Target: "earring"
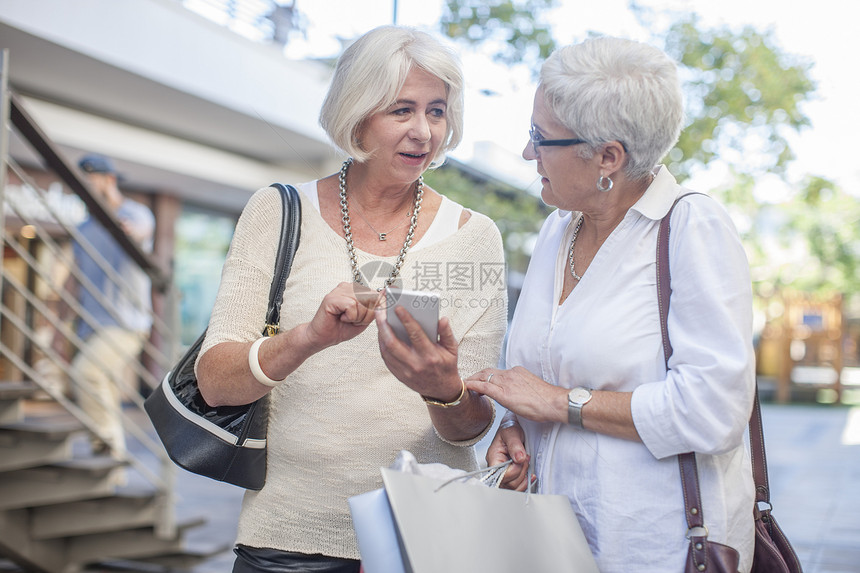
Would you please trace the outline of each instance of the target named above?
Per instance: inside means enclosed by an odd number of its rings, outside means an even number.
[[[607,192],[611,190],[614,184],[610,177],[605,177],[601,175],[599,178],[596,186],[598,191],[603,192]]]

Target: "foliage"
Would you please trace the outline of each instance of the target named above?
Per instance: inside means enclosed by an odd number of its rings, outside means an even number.
[[[536,72],[541,62],[555,49],[551,26],[544,18],[544,14],[557,4],[557,0],[446,0],[440,24],[442,32],[453,39],[489,54],[495,61],[508,65],[527,64]],[[551,210],[538,198],[510,185],[469,175],[450,161],[438,169],[424,174],[428,184],[464,206],[486,215],[494,220],[502,233],[506,252],[506,260],[510,271],[524,273],[531,255],[531,247],[543,221]]]
[[[687,104],[687,123],[677,143],[663,161],[680,182],[720,162],[730,174],[724,187],[712,191],[727,206],[738,226],[749,254],[756,288],[762,291],[789,286],[819,293],[835,290],[847,294],[860,292],[860,204],[857,200],[822,177],[808,176],[781,205],[763,204],[755,197],[756,182],[766,173],[785,178],[787,166],[796,158],[786,137],[811,125],[803,105],[815,96],[816,85],[810,76],[812,62],[783,51],[771,32],[747,27],[737,30],[727,27],[705,28],[695,14],[650,11],[634,0],[629,5],[645,29],[655,30],[653,40],[678,62]],[[554,0],[536,2],[447,0],[441,28],[451,37],[474,45],[486,42],[503,46],[494,53],[497,60],[509,64],[525,63],[535,70],[554,48],[550,25],[541,20],[544,11],[556,5]],[[509,241],[522,231],[507,228],[509,224],[520,229],[536,229],[547,208],[529,196],[521,196],[509,206],[500,194],[484,200],[485,193],[464,192],[458,200],[496,219]],[[672,20],[668,27],[656,25],[660,16]],[[531,215],[539,221],[528,226]],[[535,212],[530,211],[529,205],[539,205]],[[447,183],[441,188],[448,193]]]
[[[687,100],[689,123],[666,161],[671,171],[681,180],[716,160],[729,165],[729,184],[715,192],[734,216],[749,253],[756,292],[765,293],[788,288],[826,296],[836,292],[848,294],[860,291],[860,207],[856,199],[825,178],[809,175],[779,204],[759,203],[754,194],[756,180],[769,173],[784,178],[786,168],[795,157],[785,137],[790,130],[800,132],[811,124],[802,107],[814,97],[816,86],[810,77],[811,63],[783,52],[769,32],[759,32],[747,26],[737,33],[727,28],[703,29],[695,16],[686,16],[670,27],[665,37],[666,51],[680,62]]]
[[[792,265],[777,272],[774,278],[776,286],[784,286],[790,283],[793,288],[807,292],[828,292],[855,293],[860,292],[860,201],[841,190],[830,181],[819,177],[811,176],[806,179],[796,199],[780,206],[786,223],[780,228],[780,237],[784,246],[788,247],[799,244],[806,245]]]
[[[544,12],[555,6],[557,0],[446,0],[440,24],[442,32],[453,39],[461,40],[473,46],[491,44],[495,52],[493,56],[496,61],[509,64],[540,62],[547,58],[555,47],[550,24],[542,19]]]
[[[523,191],[501,182],[477,178],[468,176],[449,161],[439,168],[425,173],[425,180],[428,185],[463,206],[488,216],[495,221],[501,232],[506,250],[506,259],[509,270],[524,273],[527,267],[531,252],[531,241],[539,230],[540,226],[551,209],[537,198]]]
[[[688,105],[687,112],[689,120],[676,147],[670,152],[667,163],[671,171],[682,181],[696,169],[718,158],[730,164],[736,172],[755,175],[765,173],[784,174],[785,168],[794,156],[784,135],[790,130],[798,131],[811,124],[801,105],[811,98],[816,86],[809,76],[811,64],[783,52],[776,44],[770,31],[759,32],[748,26],[736,33],[729,28],[703,29],[695,15],[688,15],[670,27],[665,37],[666,52],[679,62]]]

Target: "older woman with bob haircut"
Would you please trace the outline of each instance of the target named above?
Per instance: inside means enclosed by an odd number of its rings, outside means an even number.
[[[469,378],[468,387],[493,398],[508,409],[487,452],[488,464],[514,459],[504,485],[519,490],[536,478],[538,491],[569,496],[601,572],[683,572],[690,546],[677,455],[695,451],[709,541],[733,546],[740,554],[739,571],[749,571],[753,554],[753,483],[743,437],[755,395],[751,283],[745,252],[727,212],[712,198],[681,188],[665,167],[656,164],[675,145],[683,123],[682,98],[675,64],[661,51],[643,43],[602,36],[557,50],[543,65],[534,101],[530,138],[522,157],[536,161],[544,201],[559,208],[547,218],[539,235],[509,333],[506,370],[486,369]],[[679,197],[670,219],[669,252],[672,292],[668,315],[668,333],[674,352],[665,366],[656,283],[656,246],[659,223]]]
[[[349,156],[337,173],[298,186],[302,203],[301,240],[285,290],[279,335],[262,339],[259,334],[271,283],[281,218],[280,198],[274,189],[262,188],[252,196],[239,219],[197,368],[201,392],[211,405],[244,404],[270,394],[267,479],[263,490],[246,492],[239,523],[234,571],[358,571],[360,567],[347,498],[382,486],[379,467],[391,465],[400,450],[410,450],[419,461],[472,470],[479,466],[473,447],[493,424],[493,402],[467,389],[461,376],[498,363],[506,325],[506,296],[501,235],[491,219],[467,210],[424,184],[422,175],[462,139],[463,80],[457,56],[428,33],[390,25],[373,30],[358,39],[340,57],[319,120],[333,142]],[[396,311],[408,334],[408,343],[395,336],[385,317],[378,291],[392,285],[440,295],[438,338],[431,340],[408,312]]]

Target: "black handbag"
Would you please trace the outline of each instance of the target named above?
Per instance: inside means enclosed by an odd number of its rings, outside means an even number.
[[[756,500],[752,509],[755,526],[755,540],[752,573],[802,573],[801,564],[793,548],[771,513],[772,507],[770,503],[765,448],[757,385],[749,425],[751,465],[756,489]],[[737,573],[740,556],[735,548],[706,539],[708,535],[704,522],[695,454],[690,452],[678,456],[685,503],[685,513],[688,526],[687,536],[690,541],[685,573],[704,571],[720,573]],[[682,198],[696,193],[688,193],[677,198],[661,222],[658,234],[657,255],[657,285],[663,346],[667,370],[669,358],[673,351],[669,338],[667,322],[671,291],[671,279],[669,269],[669,244],[670,218],[675,206]]]
[[[145,409],[170,458],[179,466],[191,472],[248,489],[259,490],[264,486],[266,474],[266,443],[268,419],[268,395],[247,405],[210,407],[201,396],[194,370],[194,366],[205,336],[204,332],[145,401]],[[266,337],[277,334],[284,288],[300,238],[301,206],[298,192],[291,186],[276,183],[271,185],[280,191],[283,207],[281,235],[269,297],[269,304],[263,332]]]

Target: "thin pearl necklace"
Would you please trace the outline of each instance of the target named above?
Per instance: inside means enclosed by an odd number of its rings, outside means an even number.
[[[575,272],[574,255],[574,247],[577,236],[580,229],[582,225],[584,217],[581,215],[574,229],[569,249],[568,257],[569,261],[569,266],[571,275],[574,280],[580,281],[583,277]]]
[[[367,286],[358,267],[358,263],[352,235],[347,195],[346,178],[347,171],[353,160],[349,157],[343,164],[339,176],[339,191],[343,229],[354,282]],[[393,284],[396,279],[405,260],[406,253],[411,246],[419,215],[424,192],[423,176],[419,176],[416,185],[416,190],[409,227],[404,244],[395,262],[393,270],[378,291]]]

